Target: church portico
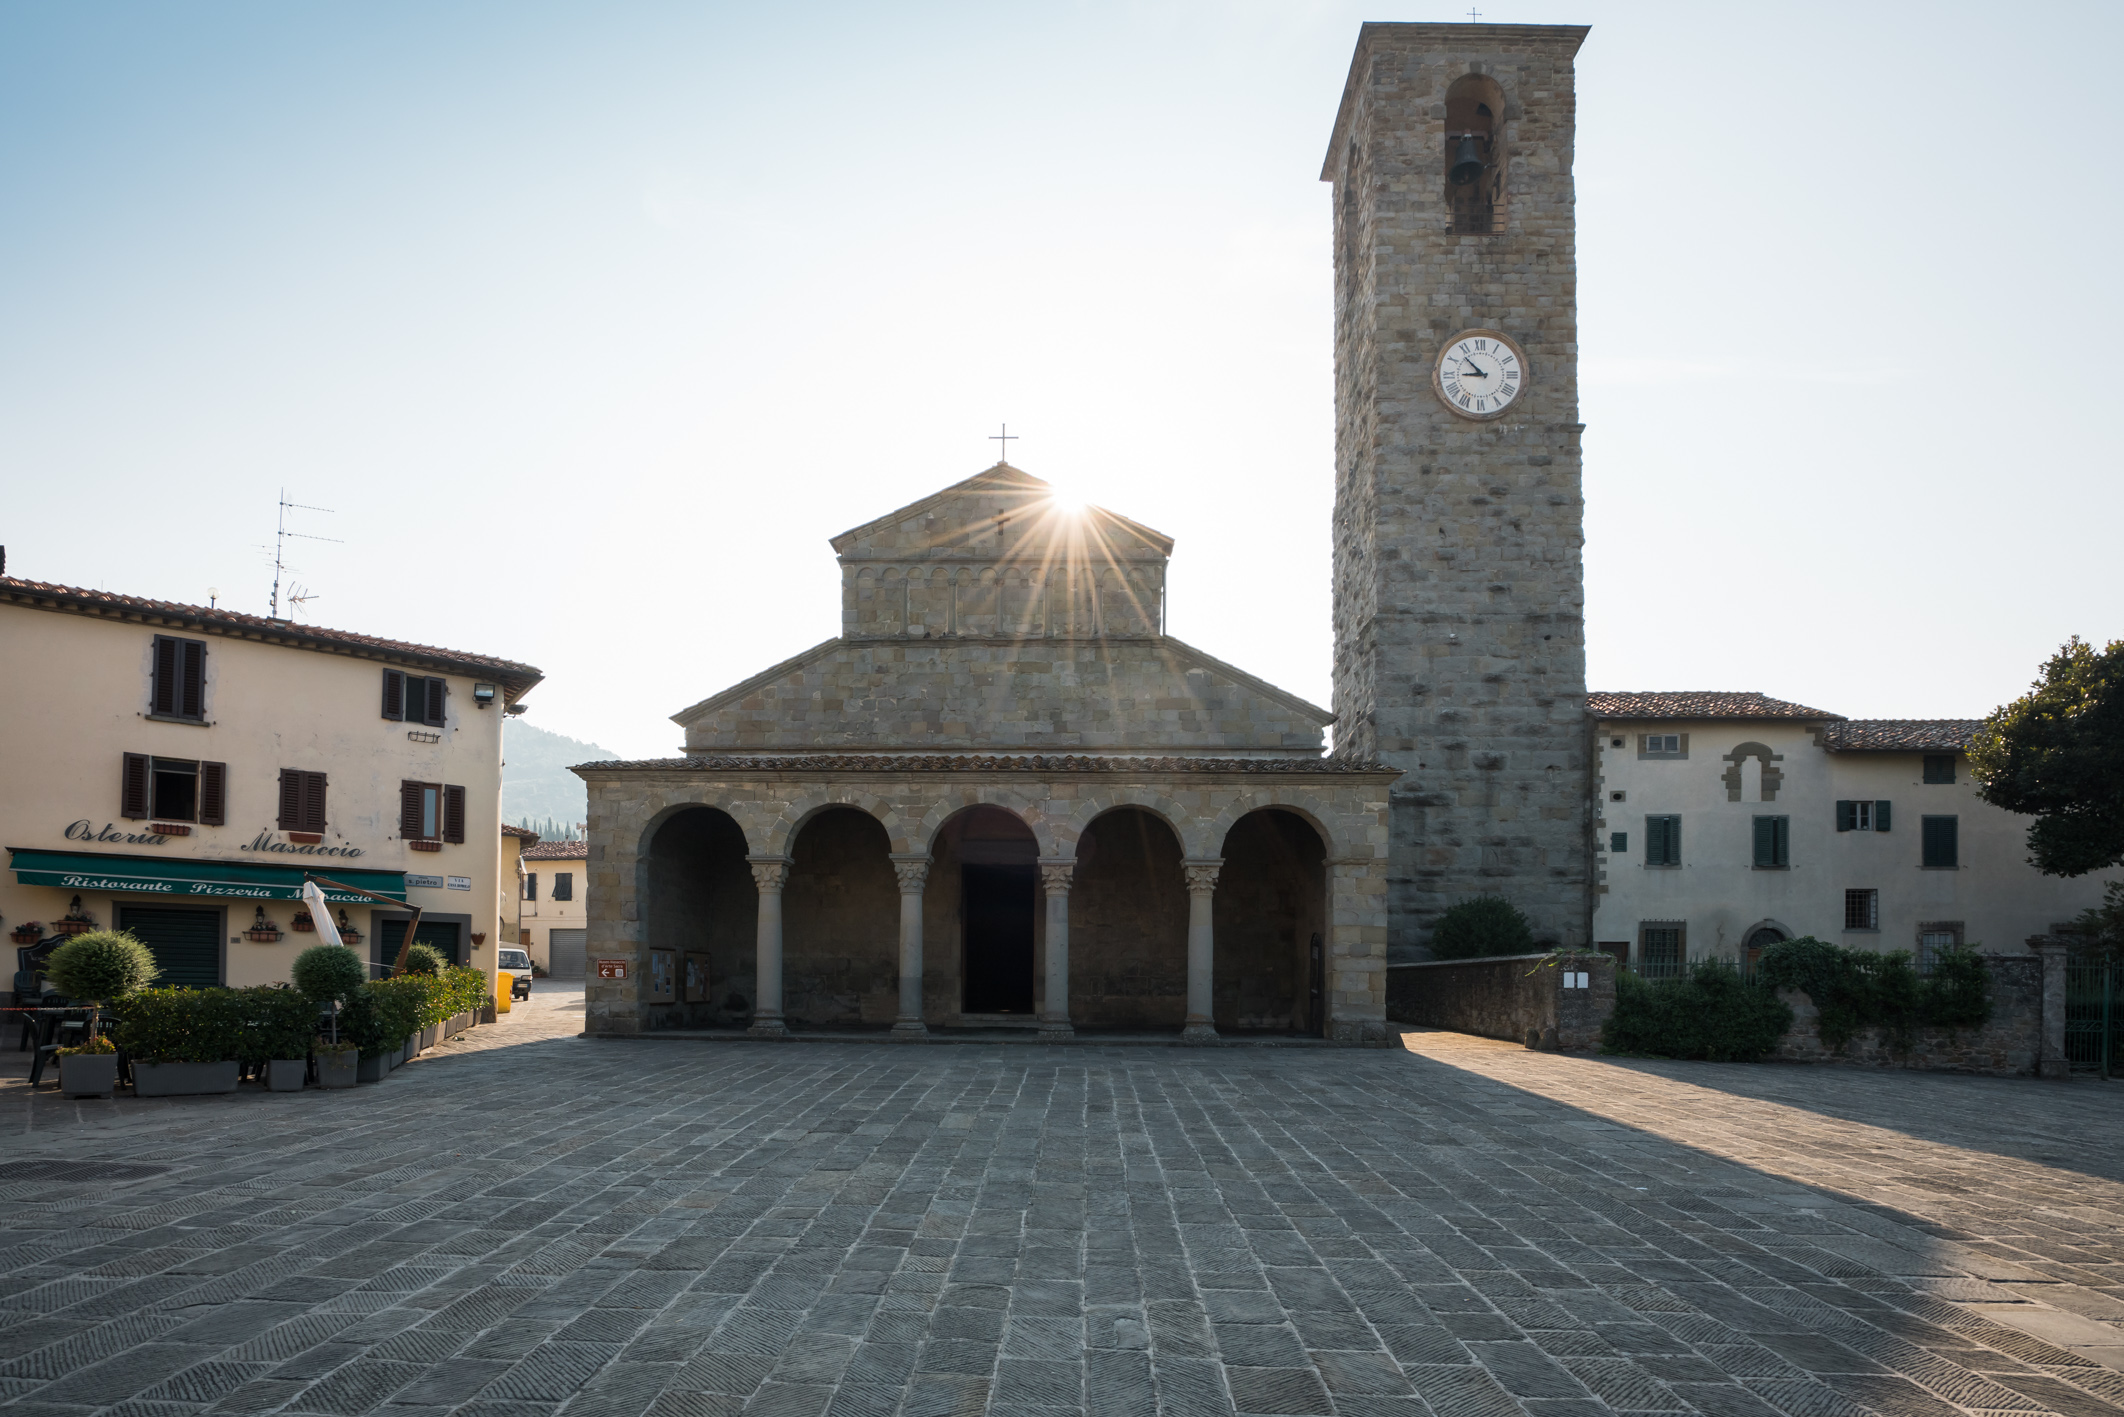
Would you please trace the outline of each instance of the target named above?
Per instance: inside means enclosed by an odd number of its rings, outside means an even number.
[[[1389,785],[1399,773],[1356,758],[1323,756],[1329,713],[1163,633],[1166,536],[1095,507],[1064,511],[1044,482],[1002,465],[833,539],[843,572],[843,634],[673,716],[686,732],[684,758],[578,767],[590,787],[589,952],[602,966],[587,987],[591,1033],[743,1028],[759,1036],[841,1028],[919,1042],[940,1029],[1019,1028],[1058,1041],[1083,1033],[1158,1032],[1206,1043],[1239,1033],[1316,1034],[1349,1043],[1383,1040]]]
[[[1329,760],[847,757],[705,758],[583,765],[591,789],[590,956],[630,961],[629,978],[587,981],[591,1033],[748,1028],[756,1034],[863,1028],[919,1040],[934,1030],[1019,1025],[1053,1039],[1088,1033],[1175,1032],[1204,1042],[1241,1033],[1319,1034],[1349,1044],[1383,1039],[1388,771]],[[708,978],[699,998],[652,999],[650,951],[703,954]]]

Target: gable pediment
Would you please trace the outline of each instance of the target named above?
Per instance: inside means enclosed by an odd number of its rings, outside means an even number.
[[[1053,563],[1075,558],[1165,561],[1173,547],[1172,538],[1106,509],[1089,506],[1071,508],[1058,501],[1051,483],[1005,464],[1001,464],[831,538],[831,545],[844,562],[930,560]]]

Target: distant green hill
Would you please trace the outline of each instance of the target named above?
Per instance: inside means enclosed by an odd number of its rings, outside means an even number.
[[[620,755],[612,750],[569,738],[515,719],[505,721],[503,746],[504,766],[502,805],[504,823],[527,824],[540,831],[550,822],[575,825],[587,817],[587,787],[582,780],[566,770],[569,766],[589,761],[618,759]]]

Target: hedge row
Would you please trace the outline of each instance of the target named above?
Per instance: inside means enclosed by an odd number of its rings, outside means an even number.
[[[276,985],[247,988],[151,989],[128,994],[119,1006],[123,1021],[113,1031],[114,1040],[136,1060],[159,1062],[257,1062],[308,1057],[320,1029],[319,1003],[300,991]],[[481,1009],[487,998],[487,977],[477,969],[453,968],[439,975],[413,974],[362,984],[343,1003],[340,1019],[343,1039],[354,1042],[366,1057],[395,1051],[407,1036],[458,1014]]]

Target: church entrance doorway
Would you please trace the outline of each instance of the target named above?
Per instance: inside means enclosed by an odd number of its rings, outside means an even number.
[[[965,946],[963,1010],[969,1014],[1032,1014],[1035,1002],[1035,927],[1037,894],[1035,865],[965,863],[961,868]]]

